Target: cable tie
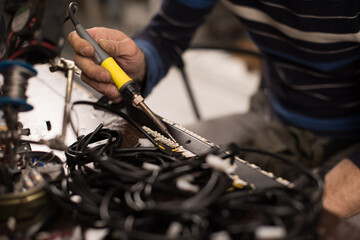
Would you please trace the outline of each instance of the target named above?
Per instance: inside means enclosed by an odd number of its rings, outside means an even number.
[[[255,229],[255,239],[260,240],[276,240],[285,239],[286,237],[286,232],[283,226],[276,226],[262,225],[264,226],[260,226]]]
[[[221,172],[223,172],[229,174],[233,173],[236,169],[237,168],[236,164],[231,164],[231,159],[227,158],[228,159],[223,159],[213,154],[208,154],[205,160],[208,165],[212,168]]]
[[[181,232],[183,228],[182,224],[178,222],[175,221],[171,223],[168,229],[166,234],[167,238],[172,239],[180,238],[179,237]]]
[[[157,165],[151,163],[145,162],[144,162],[142,166],[143,168],[144,169],[150,171],[155,171],[160,170],[160,167]]]
[[[200,190],[199,186],[193,184],[190,182],[194,180],[194,176],[189,174],[186,175],[182,176],[176,179],[176,184],[177,188],[183,191],[194,193],[200,192],[198,191]]]

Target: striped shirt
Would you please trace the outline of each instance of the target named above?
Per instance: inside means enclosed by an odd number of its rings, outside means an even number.
[[[351,0],[223,0],[224,4],[243,24],[249,36],[256,44],[262,52],[264,57],[264,78],[270,91],[270,101],[276,115],[287,123],[333,137],[351,137],[360,138],[360,1]],[[135,36],[136,43],[145,52],[147,63],[147,80],[145,94],[149,93],[154,85],[165,75],[170,66],[176,63],[179,55],[186,50],[197,27],[203,23],[217,0],[165,0],[159,12],[153,19],[144,31]]]

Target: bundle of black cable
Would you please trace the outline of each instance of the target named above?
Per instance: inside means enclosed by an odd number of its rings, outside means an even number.
[[[73,211],[80,222],[86,226],[95,227],[107,227],[113,230],[112,234],[124,233],[131,239],[146,239],[176,236],[176,238],[201,239],[208,235],[208,207],[224,193],[229,183],[229,178],[225,173],[214,170],[207,165],[204,156],[184,161],[161,151],[156,147],[143,147],[138,145],[131,148],[120,148],[122,141],[121,132],[105,129],[100,125],[95,131],[86,136],[80,137],[66,152],[69,174],[61,181],[53,183],[49,188],[50,192],[59,204],[65,208]],[[185,187],[178,186],[185,182]]]
[[[215,149],[204,155],[185,160],[176,157],[155,147],[143,147],[139,144],[130,148],[122,148],[122,134],[117,131],[106,129],[101,124],[95,131],[85,136],[79,137],[78,141],[71,145],[66,152],[69,173],[60,181],[52,183],[49,187],[50,193],[59,204],[65,208],[71,210],[82,225],[88,227],[109,228],[108,239],[208,239],[218,232],[225,232],[229,239],[255,239],[255,232],[262,226],[276,226],[284,229],[287,239],[301,239],[309,236],[309,231],[313,232],[318,211],[320,195],[314,198],[311,192],[303,192],[298,189],[278,188],[254,193],[250,187],[245,187],[241,189],[231,188],[232,181],[228,174],[212,167],[207,163],[206,159],[210,154],[215,155],[221,160],[230,159],[232,163],[239,150],[234,146]]]

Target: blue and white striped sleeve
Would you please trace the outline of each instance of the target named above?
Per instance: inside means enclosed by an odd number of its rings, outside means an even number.
[[[160,10],[144,30],[134,36],[134,40],[138,47],[144,52],[147,65],[146,82],[142,91],[143,95],[146,96],[150,93],[152,89],[166,74],[170,67],[178,61],[179,57],[186,49],[188,47],[194,33],[210,12],[217,0],[164,0]]]

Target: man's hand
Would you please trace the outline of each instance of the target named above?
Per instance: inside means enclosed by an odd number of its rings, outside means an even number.
[[[144,54],[128,36],[120,31],[104,28],[93,28],[87,30],[89,33],[110,56],[112,56],[121,67],[132,79],[143,80],[146,72],[146,63]],[[74,31],[68,35],[68,40],[75,51],[74,60],[75,64],[82,70],[81,79],[96,90],[110,98],[113,102],[117,103],[122,99],[117,88],[113,82],[109,71],[98,64],[94,57],[95,52],[93,47],[90,43],[83,39]]]
[[[360,170],[352,161],[348,159],[344,159],[335,166],[330,172],[326,174],[325,179],[324,193],[323,200],[323,204],[324,208],[340,217],[348,217],[357,213],[360,212]]]

